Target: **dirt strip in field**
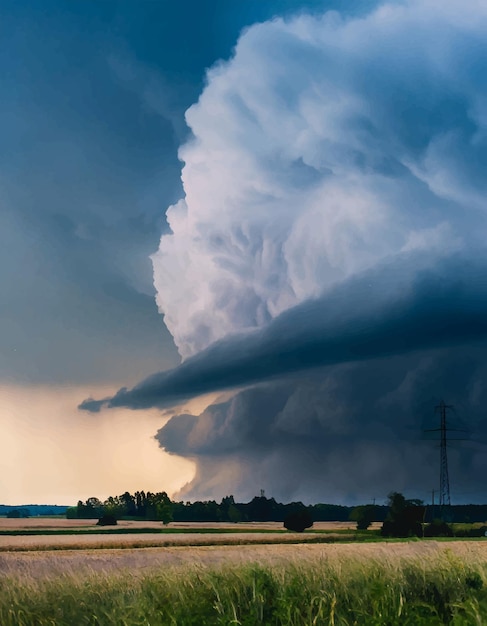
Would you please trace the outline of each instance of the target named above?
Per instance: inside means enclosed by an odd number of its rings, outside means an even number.
[[[73,574],[108,573],[118,571],[127,571],[134,575],[159,568],[190,566],[194,567],[249,563],[253,562],[274,565],[286,562],[355,558],[394,562],[401,558],[414,558],[425,560],[448,552],[469,562],[479,562],[487,564],[487,541],[462,541],[440,542],[427,540],[420,542],[361,544],[327,544],[313,545],[299,544],[188,547],[183,546],[154,548],[40,551],[36,552],[0,552],[0,576],[10,575],[33,579]]]

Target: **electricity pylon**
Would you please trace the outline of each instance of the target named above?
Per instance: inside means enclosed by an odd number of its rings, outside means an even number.
[[[449,429],[447,423],[446,414],[448,409],[453,409],[453,405],[446,405],[442,399],[439,404],[440,405],[435,406],[435,413],[440,413],[440,427],[435,429],[429,429],[425,432],[440,432],[440,483],[439,498],[440,510],[443,510],[445,506],[451,506],[447,451],[447,434]]]
[[[447,409],[451,409],[452,405],[447,405],[441,400],[439,405],[435,406],[435,411],[440,411],[440,430],[441,434],[440,441],[440,508],[446,505],[451,506],[448,468],[447,451],[447,432],[446,413]]]

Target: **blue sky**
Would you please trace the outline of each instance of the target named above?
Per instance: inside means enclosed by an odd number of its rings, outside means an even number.
[[[0,182],[0,343],[1,429],[8,429],[16,450],[35,450],[36,431],[21,396],[39,392],[46,407],[41,429],[54,442],[61,467],[70,436],[58,425],[64,410],[72,430],[97,439],[103,423],[103,446],[112,435],[114,449],[122,450],[121,426],[134,437],[138,419],[145,438],[153,432],[152,465],[133,472],[141,489],[145,479],[171,492],[183,487],[190,497],[252,496],[257,484],[277,497],[350,502],[400,489],[419,498],[436,486],[436,451],[403,439],[404,425],[414,423],[418,433],[438,399],[463,406],[479,441],[485,436],[482,416],[485,331],[485,123],[486,12],[477,2],[468,13],[455,0],[449,0],[438,15],[436,0],[388,3],[354,2],[221,0],[161,2],[7,2],[2,5],[0,68],[2,76]],[[68,484],[47,492],[27,471],[14,492],[34,500],[104,496],[127,489],[107,459],[100,490],[81,464]],[[459,498],[469,498],[466,485],[484,470],[481,448],[452,452]],[[341,480],[323,485],[315,477],[340,467]],[[76,409],[87,398],[84,408],[100,408],[99,398],[114,408],[93,414]],[[285,461],[291,457],[300,469],[283,479]],[[459,380],[455,363],[462,361],[469,375]],[[474,479],[471,499],[486,499]],[[345,467],[353,456],[369,471]],[[429,484],[406,470],[413,463]],[[17,463],[12,455],[2,469],[9,472]],[[369,430],[357,426],[357,414],[371,426]],[[203,402],[196,399],[201,392],[215,394]],[[167,485],[158,474],[163,458]],[[54,480],[46,467],[42,483]],[[292,432],[303,434],[292,448]]]

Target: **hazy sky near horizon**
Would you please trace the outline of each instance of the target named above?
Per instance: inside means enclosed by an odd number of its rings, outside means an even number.
[[[459,444],[451,451],[452,496],[459,501],[487,501],[482,479],[487,467],[482,441],[487,438],[483,408],[487,314],[486,193],[487,137],[487,9],[477,0],[354,2],[315,0],[208,0],[77,3],[32,0],[2,4],[0,68],[2,72],[0,186],[0,423],[3,448],[0,489],[0,502],[65,503],[140,489],[181,491],[185,498],[252,497],[260,488],[279,499],[355,502],[384,498],[391,489],[425,499],[437,485],[437,452],[432,441],[420,442],[422,427],[434,425],[434,406],[442,397],[458,409],[451,423],[468,423],[471,442]]]

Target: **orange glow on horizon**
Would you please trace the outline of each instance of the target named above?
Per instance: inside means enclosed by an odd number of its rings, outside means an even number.
[[[112,409],[95,414],[79,411],[77,405],[88,396],[104,397],[113,393],[113,388],[61,387],[4,385],[0,389],[0,425],[2,436],[0,503],[12,505],[27,504],[52,504],[75,505],[77,501],[95,496],[103,500],[112,495],[119,495],[125,491],[166,491],[171,497],[194,478],[195,468],[193,461],[165,453],[153,437],[175,411]],[[214,394],[186,402],[178,411],[199,413],[218,396]]]

